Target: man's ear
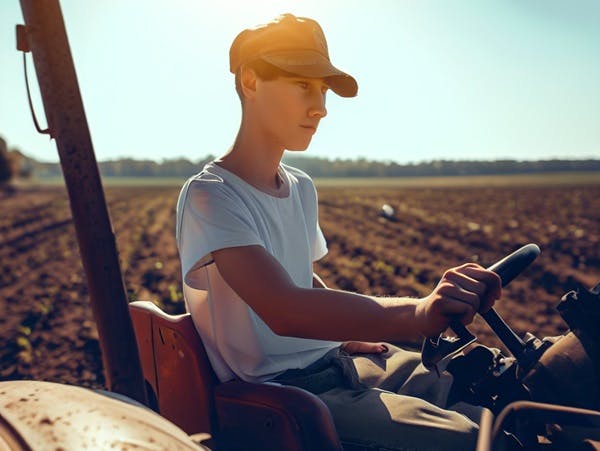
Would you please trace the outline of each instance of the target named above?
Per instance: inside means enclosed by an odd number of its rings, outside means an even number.
[[[256,74],[254,70],[246,67],[242,67],[240,81],[243,94],[246,99],[250,99],[254,98],[256,91],[256,82],[257,78]]]

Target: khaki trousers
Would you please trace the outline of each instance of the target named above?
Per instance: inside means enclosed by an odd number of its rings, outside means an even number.
[[[474,450],[476,445],[481,408],[463,403],[447,408],[446,403],[453,377],[447,372],[436,373],[426,370],[421,363],[420,353],[404,350],[388,344],[388,351],[382,354],[366,354],[350,355],[336,348],[305,369],[287,371],[273,380],[284,385],[294,385],[316,394],[329,408],[343,445],[357,445],[378,450],[421,450],[425,451]]]

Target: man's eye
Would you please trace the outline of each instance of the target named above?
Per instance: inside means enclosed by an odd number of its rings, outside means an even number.
[[[303,89],[307,89],[309,85],[307,82],[300,81],[296,83],[299,85],[297,86],[299,86]]]

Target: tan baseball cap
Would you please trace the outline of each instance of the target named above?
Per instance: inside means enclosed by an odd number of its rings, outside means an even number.
[[[334,92],[343,97],[351,97],[356,96],[358,89],[357,81],[351,76],[333,66],[330,60],[326,40],[322,29],[317,22],[309,18],[297,17],[292,14],[283,14],[271,22],[249,29],[243,30],[234,40],[230,49],[230,71],[235,74],[241,65],[260,59],[284,71],[301,76],[312,78],[323,78]]]

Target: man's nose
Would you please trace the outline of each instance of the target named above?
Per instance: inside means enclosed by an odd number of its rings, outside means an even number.
[[[324,118],[327,114],[327,110],[325,105],[326,97],[324,93],[320,93],[315,96],[312,106],[309,111],[309,115],[313,117]]]

